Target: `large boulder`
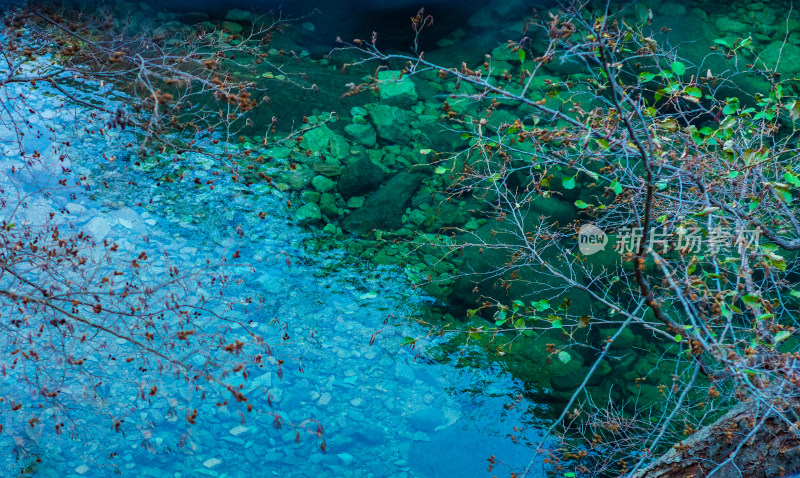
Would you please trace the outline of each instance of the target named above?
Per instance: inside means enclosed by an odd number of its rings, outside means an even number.
[[[409,202],[419,186],[420,179],[418,175],[402,172],[393,177],[381,188],[366,199],[363,207],[354,211],[342,221],[341,226],[346,231],[364,235],[375,229],[393,230],[402,227],[402,217]]]
[[[343,171],[338,183],[338,188],[343,197],[347,199],[356,196],[360,196],[376,189],[380,185],[384,178],[384,174],[381,168],[366,158],[362,158],[346,167]]]

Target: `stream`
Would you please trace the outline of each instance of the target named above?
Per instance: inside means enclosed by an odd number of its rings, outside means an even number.
[[[57,188],[47,197],[36,195],[13,217],[20,221],[40,222],[50,211],[69,210],[69,221],[98,241],[113,240],[126,250],[143,251],[153,258],[168,256],[173,264],[187,268],[239,249],[249,265],[233,267],[240,282],[228,289],[229,297],[256,297],[261,305],[247,314],[269,340],[288,333],[290,339],[279,345],[282,355],[296,359],[284,365],[282,379],[268,366],[262,375],[252,375],[245,383],[245,392],[256,406],[268,406],[259,391],[269,390],[273,409],[289,424],[315,418],[325,429],[326,451],[321,451],[317,437],[298,436],[292,427],[275,428],[272,414],[240,417],[209,401],[200,401],[192,388],[168,375],[160,377],[162,388],[198,407],[202,418],[189,431],[162,400],[138,407],[128,419],[128,432],[123,436],[109,428],[104,401],[87,406],[78,420],[78,435],[30,437],[42,461],[35,466],[35,476],[116,476],[108,464],[113,462],[124,476],[152,477],[335,476],[371,477],[490,476],[528,465],[532,451],[525,445],[538,437],[512,428],[530,422],[536,406],[522,398],[523,385],[491,362],[478,367],[456,367],[456,359],[444,364],[429,358],[426,352],[401,345],[402,337],[426,334],[419,326],[384,327],[387,317],[411,317],[431,300],[414,290],[398,269],[342,266],[341,251],[312,251],[303,245],[312,233],[293,224],[284,210],[285,199],[266,186],[245,187],[218,177],[214,191],[183,181],[158,186],[120,154],[115,163],[96,159],[104,152],[110,157],[123,136],[110,132],[102,138],[83,134],[72,146],[74,177],[85,176],[83,189]],[[68,131],[84,114],[39,90],[26,92],[29,104],[42,114],[27,118],[35,126],[54,122]],[[28,191],[54,180],[47,171],[54,161],[48,138],[28,135],[24,147],[45,152],[28,181]],[[137,393],[135,370],[113,369],[117,382],[104,389],[122,400]],[[184,165],[202,179],[212,171],[207,159],[187,157]],[[9,168],[21,165],[10,149],[0,160],[4,187],[10,188]],[[6,477],[23,466],[11,452],[0,453],[0,467]],[[0,437],[1,450],[14,449],[7,432]],[[155,275],[163,271],[164,263],[154,258],[149,271]],[[4,376],[1,389],[15,388],[14,375]],[[501,463],[491,473],[486,470],[491,454]],[[2,130],[0,140],[9,141],[10,131]],[[272,211],[260,220],[256,211]],[[108,460],[111,449],[119,454]]]

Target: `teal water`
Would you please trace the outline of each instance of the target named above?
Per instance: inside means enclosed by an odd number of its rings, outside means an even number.
[[[400,346],[403,336],[425,333],[405,327],[389,327],[370,345],[374,333],[385,328],[386,317],[414,316],[427,301],[396,269],[341,266],[341,251],[310,251],[303,245],[311,233],[292,224],[282,206],[286,199],[266,186],[246,188],[218,177],[214,192],[193,187],[188,181],[159,186],[128,163],[118,145],[127,138],[111,133],[101,139],[85,134],[73,137],[72,158],[57,164],[47,137],[25,136],[25,149],[45,152],[39,162],[26,170],[32,174],[8,176],[10,169],[23,166],[9,148],[0,162],[5,190],[22,187],[33,194],[19,210],[0,209],[4,219],[38,224],[52,212],[66,209],[70,222],[99,241],[114,240],[126,251],[145,251],[152,259],[147,272],[153,279],[164,274],[168,265],[186,268],[240,250],[247,263],[229,270],[233,279],[227,292],[235,311],[274,346],[275,356],[287,359],[280,379],[273,357],[262,374],[253,374],[243,388],[256,409],[276,412],[287,425],[276,429],[272,413],[252,413],[242,418],[229,407],[219,407],[170,374],[144,373],[120,363],[106,369],[105,381],[89,394],[81,376],[63,379],[60,391],[75,400],[64,411],[42,410],[42,423],[55,415],[70,421],[74,433],[57,436],[47,427],[28,427],[3,410],[0,414],[6,428],[0,439],[0,468],[7,477],[30,463],[30,455],[14,453],[24,449],[43,460],[35,468],[35,476],[117,476],[109,465],[115,464],[123,476],[164,477],[225,476],[490,476],[486,460],[490,455],[516,469],[531,460],[525,442],[538,437],[513,431],[535,417],[535,405],[515,398],[524,387],[490,362],[479,368],[459,368],[426,359],[426,352]],[[41,90],[25,91],[30,106],[43,113],[27,117],[34,127],[45,122],[59,124],[66,132],[85,121],[84,111],[67,108]],[[91,188],[54,188],[48,196],[35,193],[41,185],[54,182],[49,170],[64,166]],[[298,444],[292,424],[300,424],[311,418],[324,426],[327,452],[321,452],[319,438],[303,433]],[[161,394],[149,404],[135,400],[144,378],[160,383]],[[26,389],[25,378],[11,372],[0,383],[3,397]],[[212,174],[209,162],[201,158],[187,158],[184,164],[202,179]],[[196,426],[186,426],[181,406],[188,404],[200,411]],[[113,430],[108,417],[125,415],[124,435]],[[107,351],[87,352],[89,362],[103,363]],[[115,162],[98,161],[102,152],[119,154]],[[258,307],[244,307],[243,298],[254,297]],[[201,367],[204,359],[200,353],[189,359]],[[11,140],[8,129],[0,131],[3,141]],[[262,221],[255,212],[271,211]],[[185,292],[189,296],[206,292],[200,289]],[[127,345],[118,341],[116,346],[122,353]],[[37,401],[32,395],[26,409]],[[229,336],[242,333],[234,327]]]

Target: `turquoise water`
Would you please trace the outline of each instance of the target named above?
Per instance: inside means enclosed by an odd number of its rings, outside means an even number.
[[[42,410],[42,424],[55,415],[69,421],[72,433],[56,436],[49,427],[28,427],[4,410],[0,414],[6,428],[0,438],[0,467],[6,477],[30,463],[30,456],[7,452],[24,449],[41,458],[34,476],[115,476],[111,463],[125,476],[183,477],[196,476],[490,476],[508,471],[503,464],[489,474],[486,459],[491,455],[514,468],[528,464],[531,452],[524,444],[537,435],[513,431],[535,417],[535,405],[516,398],[524,387],[490,362],[479,368],[459,368],[426,359],[427,353],[399,345],[404,336],[425,333],[413,326],[386,327],[386,318],[414,316],[429,300],[411,287],[400,271],[390,268],[341,266],[342,251],[312,251],[303,245],[311,233],[292,224],[284,210],[285,198],[266,186],[246,188],[218,177],[214,193],[185,181],[159,187],[129,163],[117,144],[127,139],[112,133],[102,138],[86,135],[73,138],[72,159],[56,165],[47,137],[26,136],[26,149],[46,152],[22,183],[33,195],[19,211],[2,210],[3,219],[38,224],[51,212],[67,209],[70,223],[99,240],[115,240],[123,250],[148,253],[152,260],[142,279],[162,277],[168,265],[185,268],[240,251],[247,264],[227,270],[233,279],[227,293],[235,313],[266,338],[278,357],[285,358],[280,379],[274,357],[244,383],[244,391],[257,411],[241,418],[231,407],[219,407],[181,380],[117,362],[111,367],[102,366],[102,382],[92,393],[85,378],[68,376],[60,382],[61,392],[74,399],[64,410]],[[85,117],[83,111],[67,109],[39,90],[27,92],[29,104],[44,113],[27,118],[35,126],[47,121],[59,124],[67,131]],[[38,185],[54,182],[48,170],[67,166],[91,188],[56,188],[47,196],[36,193]],[[5,189],[21,188],[20,176],[7,176],[11,168],[22,166],[10,150],[0,162]],[[13,371],[0,382],[3,397],[28,388],[21,371]],[[327,453],[322,452],[319,438],[292,428],[311,419],[323,426]],[[208,160],[188,157],[184,165],[202,179],[212,174]],[[160,384],[160,393],[148,403],[135,399],[142,387],[137,381]],[[183,417],[186,404],[199,410],[197,424],[189,427]],[[87,361],[103,365],[109,349],[87,353]],[[125,416],[124,435],[113,430],[109,416]],[[115,162],[98,161],[101,152],[119,154]],[[108,346],[122,354],[128,345],[119,339]],[[188,360],[200,368],[204,362],[201,350]],[[254,297],[257,307],[244,305],[244,297]],[[187,297],[206,293],[200,289],[186,291]],[[242,332],[234,326],[228,333],[231,338]],[[274,413],[285,425],[276,429]],[[262,221],[255,212],[270,211]],[[32,395],[25,409],[37,401]],[[2,139],[11,139],[6,129]]]

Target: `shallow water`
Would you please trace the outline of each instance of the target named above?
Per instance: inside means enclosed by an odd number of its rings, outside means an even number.
[[[437,364],[400,343],[404,336],[416,333],[410,326],[386,328],[370,346],[372,335],[385,327],[387,317],[413,316],[427,302],[397,270],[344,267],[337,258],[341,251],[306,251],[303,244],[309,233],[291,224],[283,210],[283,199],[266,187],[245,188],[237,184],[218,181],[213,193],[195,188],[187,181],[158,187],[122,159],[113,163],[93,161],[101,150],[110,153],[120,138],[108,134],[103,142],[87,136],[75,142],[74,176],[85,175],[95,191],[60,189],[47,198],[36,196],[15,217],[20,221],[40,222],[50,212],[66,207],[73,223],[99,240],[110,238],[127,250],[144,251],[153,258],[168,256],[179,267],[198,265],[238,249],[251,266],[231,270],[242,282],[227,291],[234,299],[252,296],[262,305],[246,312],[268,340],[273,339],[280,356],[289,357],[281,380],[274,368],[245,382],[248,397],[257,409],[269,409],[264,396],[270,392],[274,409],[287,424],[315,418],[324,428],[328,453],[321,452],[319,439],[303,433],[298,444],[292,427],[274,428],[274,415],[263,413],[241,417],[209,400],[204,402],[182,381],[160,376],[161,389],[198,407],[201,419],[189,429],[164,399],[139,407],[127,419],[127,433],[123,436],[109,428],[107,417],[137,393],[139,374],[122,366],[110,370],[116,380],[102,389],[104,399],[82,405],[73,436],[42,435],[9,429],[31,437],[26,444],[42,456],[35,476],[115,476],[108,464],[116,464],[124,476],[487,476],[506,470],[485,471],[490,454],[515,468],[526,465],[531,455],[524,442],[536,436],[509,438],[514,427],[529,421],[533,404],[513,400],[523,386],[488,362],[479,369]],[[28,99],[48,118],[58,114],[65,129],[82,112],[66,110],[38,92]],[[6,476],[26,463],[16,462],[12,453],[1,453],[0,466]],[[52,179],[42,166],[28,183],[30,191]],[[27,149],[50,150],[47,139],[28,137]],[[202,179],[211,166],[198,159],[188,166]],[[0,165],[4,173],[19,162],[9,152]],[[0,387],[9,391],[21,385],[10,375]],[[3,433],[0,449],[13,450],[9,433]],[[163,273],[164,262],[154,258],[150,273]],[[262,221],[254,212],[273,211]],[[41,124],[43,118],[31,116],[32,124]],[[291,337],[282,344],[279,338],[285,332]],[[54,160],[44,155],[43,166]],[[111,188],[98,187],[104,180]]]

